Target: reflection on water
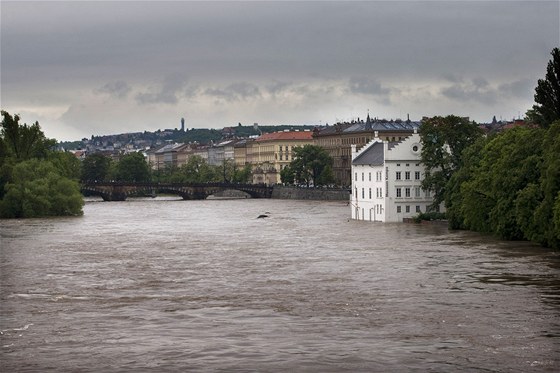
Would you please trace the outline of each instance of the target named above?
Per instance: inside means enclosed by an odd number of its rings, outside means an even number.
[[[375,224],[351,221],[346,203],[273,200],[224,200],[186,201],[161,197],[108,203],[88,201],[84,217],[74,218],[0,221],[1,351],[2,371],[312,371],[323,372],[420,371],[558,371],[560,367],[560,259],[557,254],[526,243],[502,242],[470,232],[451,232],[439,225]],[[257,219],[263,212],[270,217]]]

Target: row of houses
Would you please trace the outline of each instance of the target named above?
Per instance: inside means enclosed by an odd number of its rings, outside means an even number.
[[[352,182],[351,177],[352,146],[360,149],[375,137],[389,141],[400,141],[418,130],[421,122],[412,121],[371,119],[368,115],[366,120],[357,120],[350,122],[340,123],[330,126],[318,127],[313,130],[295,131],[286,131],[263,134],[255,138],[231,139],[215,144],[208,145],[171,143],[157,149],[146,152],[148,160],[154,170],[161,170],[171,167],[179,167],[187,162],[190,156],[195,155],[202,157],[211,165],[221,165],[226,161],[233,161],[237,167],[241,168],[250,165],[252,170],[254,183],[264,183],[269,185],[280,183],[280,173],[293,159],[292,151],[296,147],[312,144],[323,147],[333,159],[333,171],[337,185],[349,188]]]
[[[293,148],[309,144],[322,145],[334,159],[334,163],[339,176],[351,191],[350,202],[352,219],[369,221],[396,222],[428,211],[433,201],[433,197],[430,191],[423,191],[421,185],[425,172],[421,159],[422,146],[418,131],[420,123],[408,121],[402,122],[373,120],[369,118],[364,122],[341,124],[312,131],[287,131],[264,134],[256,138],[229,140],[208,146],[202,146],[194,144],[169,144],[158,149],[148,152],[148,158],[153,170],[161,170],[173,166],[177,167],[187,163],[190,156],[198,155],[212,165],[221,165],[225,161],[231,160],[239,167],[251,165],[253,176],[253,183],[264,183],[269,185],[280,183],[280,171],[293,160]]]
[[[250,164],[253,176],[253,183],[263,183],[269,185],[280,183],[280,173],[293,159],[293,149],[308,144],[314,144],[313,131],[288,131],[269,133],[253,138],[227,140],[220,143],[208,145],[190,144],[168,144],[158,149],[147,151],[148,161],[153,170],[162,170],[172,167],[180,167],[188,162],[190,156],[198,156],[204,159],[209,165],[221,165],[228,161],[233,161],[237,168],[242,168]]]

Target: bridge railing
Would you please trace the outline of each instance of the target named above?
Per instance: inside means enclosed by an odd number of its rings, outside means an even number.
[[[198,183],[185,182],[181,183],[173,182],[175,183],[161,182],[132,182],[110,181],[88,181],[82,182],[82,186],[100,186],[123,187],[127,186],[156,188],[161,187],[214,187],[229,188],[262,189],[272,189],[272,187],[264,184],[233,183],[220,182]]]

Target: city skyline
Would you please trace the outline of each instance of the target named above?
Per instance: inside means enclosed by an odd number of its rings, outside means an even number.
[[[314,2],[129,2],[21,2],[1,1],[1,108],[13,114],[19,113],[26,124],[38,121],[47,136],[62,141],[100,135],[180,127],[182,117],[187,128],[220,128],[239,124],[302,124],[321,125],[371,116],[390,119],[454,114],[468,117],[479,122],[490,122],[493,116],[507,120],[523,115],[532,105],[536,81],[544,77],[551,50],[560,44],[560,3],[556,1],[478,1]]]

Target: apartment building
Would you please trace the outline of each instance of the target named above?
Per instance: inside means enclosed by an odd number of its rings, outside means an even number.
[[[432,193],[422,190],[421,185],[425,172],[420,156],[422,147],[418,133],[414,132],[413,134],[398,141],[388,141],[375,137],[358,152],[355,145],[352,146],[352,191],[350,203],[352,219],[385,222],[401,222],[406,218],[411,218],[422,212],[427,212],[433,202]]]

